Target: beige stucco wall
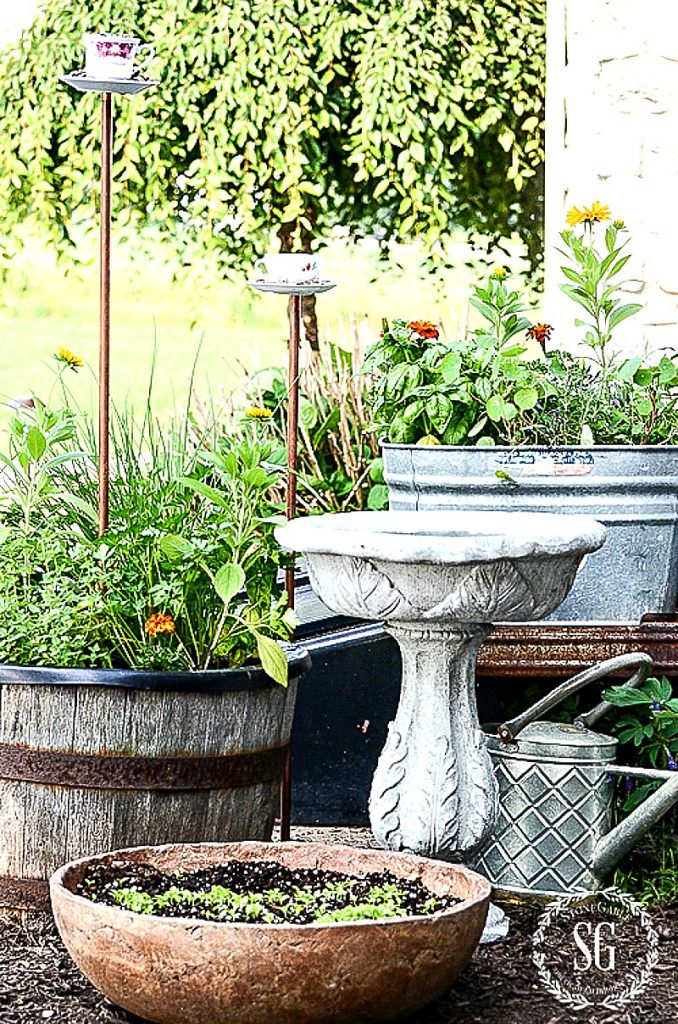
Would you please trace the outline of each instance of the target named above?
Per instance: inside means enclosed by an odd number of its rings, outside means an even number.
[[[557,326],[571,324],[575,314],[557,290],[560,261],[553,248],[569,207],[587,205],[596,199],[609,205],[614,215],[624,220],[631,230],[628,300],[646,303],[645,310],[619,329],[625,351],[640,350],[645,342],[651,349],[666,345],[678,347],[678,57],[678,0],[548,0],[546,191],[546,317]]]

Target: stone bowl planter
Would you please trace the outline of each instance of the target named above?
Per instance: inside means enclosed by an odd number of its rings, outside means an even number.
[[[147,1020],[167,1024],[331,1024],[389,1020],[410,1014],[445,991],[466,965],[478,944],[486,918],[491,888],[487,880],[465,868],[404,854],[311,843],[177,844],[138,848],[75,861],[59,869],[50,880],[52,904],[57,925],[70,955],[90,981],[113,1002]],[[361,875],[386,869],[403,878],[418,878],[435,893],[456,893],[464,902],[435,916],[317,925],[267,925],[223,923],[145,916],[87,900],[75,893],[77,884],[94,864],[122,857],[151,864],[165,872],[200,869],[235,857],[245,860],[273,859],[289,867],[314,867]]]

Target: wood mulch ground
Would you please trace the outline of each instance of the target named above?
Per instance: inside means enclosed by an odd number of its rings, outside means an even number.
[[[532,962],[532,939],[540,911],[537,907],[507,907],[512,925],[508,939],[480,948],[453,988],[440,1000],[410,1018],[403,1024],[678,1024],[678,907],[653,909],[651,917],[660,935],[660,963],[647,990],[624,1012],[574,1012],[561,1006],[541,985]],[[0,924],[0,1023],[14,1024],[143,1024],[137,1019],[116,1008],[91,987],[70,960],[50,921],[43,920],[26,929],[12,923]],[[360,830],[297,829],[292,838],[347,842],[365,845],[369,835]]]

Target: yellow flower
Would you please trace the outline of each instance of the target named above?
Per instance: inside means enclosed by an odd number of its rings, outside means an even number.
[[[606,221],[611,219],[611,214],[608,206],[596,201],[591,204],[591,206],[584,209],[585,219],[588,223],[593,223],[597,221]]]
[[[254,419],[270,419],[273,415],[272,411],[263,407],[254,406],[243,410],[246,417]]]
[[[507,270],[502,266],[494,266],[491,271],[491,277],[501,280],[507,276]]]
[[[590,225],[596,222],[606,221],[611,219],[611,214],[608,205],[603,205],[598,201],[594,201],[590,207],[584,207],[582,211],[576,207],[572,207],[568,212],[566,216],[566,220],[567,224],[573,227],[583,223]]]
[[[84,361],[65,347],[61,346],[55,354],[54,357],[57,362],[63,363],[75,371],[84,366]]]
[[[585,220],[586,218],[584,211],[579,210],[575,205],[567,212],[566,219],[567,224],[573,227],[577,226]]]

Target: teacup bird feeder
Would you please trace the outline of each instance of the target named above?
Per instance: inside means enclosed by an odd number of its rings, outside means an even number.
[[[286,443],[287,453],[286,504],[286,517],[290,522],[297,516],[297,477],[298,455],[299,399],[301,321],[302,297],[323,293],[334,288],[336,284],[330,280],[308,279],[308,274],[301,272],[299,281],[267,278],[263,277],[250,281],[249,286],[260,292],[284,295],[288,297],[289,342],[288,347],[288,401]],[[288,755],[281,791],[280,835],[283,842],[290,839],[291,801],[291,761]],[[295,608],[295,570],[292,564],[286,569],[285,580],[288,607]],[[282,261],[301,254],[276,254],[274,259]]]
[[[111,208],[114,118],[113,107],[113,95],[137,95],[157,85],[156,81],[136,76],[125,78],[113,77],[120,72],[116,66],[110,78],[95,77],[81,69],[59,77],[61,81],[80,92],[98,92],[101,97],[101,164],[100,187],[100,266],[99,349],[98,461],[98,506],[99,534],[103,535],[108,528],[109,505],[110,391],[111,260]],[[105,56],[96,67],[105,70]],[[86,38],[105,39],[104,35]],[[116,64],[116,53],[111,55]]]

